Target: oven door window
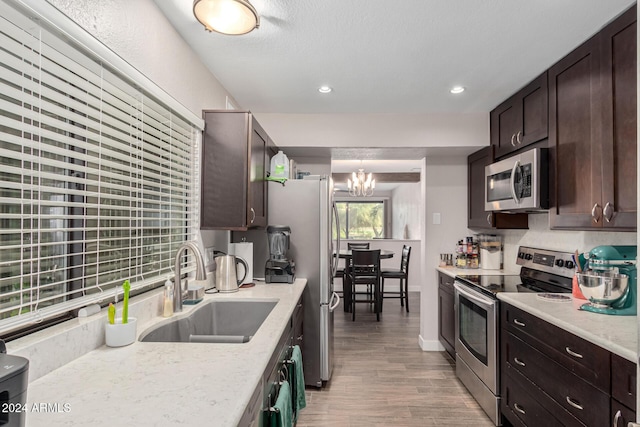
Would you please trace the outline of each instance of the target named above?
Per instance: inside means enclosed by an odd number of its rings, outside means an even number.
[[[488,363],[488,326],[487,311],[472,302],[460,294],[459,299],[459,339],[475,358],[485,365]]]

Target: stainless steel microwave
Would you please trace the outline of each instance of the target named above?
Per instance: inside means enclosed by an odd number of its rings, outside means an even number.
[[[548,153],[546,148],[535,148],[499,161],[485,167],[485,211],[540,211],[547,210],[549,206]]]

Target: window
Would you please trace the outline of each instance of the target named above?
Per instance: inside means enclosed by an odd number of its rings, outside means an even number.
[[[336,201],[336,205],[340,221],[340,239],[369,239],[385,237],[385,209],[383,201]]]
[[[125,279],[130,280],[133,290],[159,285],[171,274],[175,252],[181,243],[192,238],[198,224],[197,204],[199,124],[180,114],[100,56],[49,26],[45,19],[31,19],[26,13],[2,3],[0,13],[0,333],[22,328],[94,302],[111,298]],[[192,262],[187,259],[186,271],[190,271]]]

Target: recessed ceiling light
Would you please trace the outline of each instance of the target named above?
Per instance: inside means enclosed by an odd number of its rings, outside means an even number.
[[[455,86],[449,91],[453,94],[458,94],[464,92],[465,88],[461,86]]]
[[[324,94],[329,93],[332,91],[332,88],[328,86],[322,86],[318,88],[318,90],[319,92]]]

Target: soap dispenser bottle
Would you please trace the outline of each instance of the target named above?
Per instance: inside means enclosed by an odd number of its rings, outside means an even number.
[[[173,304],[173,283],[169,278],[165,283],[164,289],[163,312],[163,317],[171,317],[174,311]]]

